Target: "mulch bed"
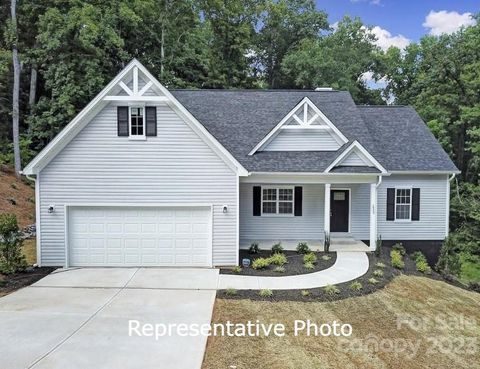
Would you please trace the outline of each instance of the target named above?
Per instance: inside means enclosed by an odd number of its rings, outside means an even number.
[[[6,295],[14,291],[32,284],[41,279],[55,270],[57,268],[49,267],[40,267],[27,271],[13,274],[9,275],[4,275],[0,274],[0,296]]]
[[[267,268],[262,270],[256,270],[251,267],[242,269],[241,273],[236,273],[230,268],[225,268],[220,270],[220,274],[228,274],[252,276],[276,276],[274,277],[289,276],[317,272],[331,267],[336,262],[336,253],[334,252],[329,253],[319,252],[314,252],[317,256],[317,262],[314,269],[305,269],[303,262],[303,254],[299,254],[294,251],[283,251],[288,260],[287,264],[283,265],[285,272],[281,273],[274,271],[276,265],[271,265]],[[256,254],[249,254],[247,250],[240,250],[239,264],[242,265],[242,259],[247,258],[253,262],[253,260],[261,257],[263,258],[267,258],[271,256],[271,252],[268,250],[262,250]],[[331,258],[328,260],[323,260],[322,256],[327,255]]]
[[[390,257],[390,248],[385,247],[382,252],[379,258],[372,253],[367,253],[370,265],[366,274],[354,280],[362,283],[362,289],[356,292],[350,288],[352,281],[334,285],[339,289],[339,293],[332,294],[326,293],[325,287],[305,290],[273,290],[273,297],[261,297],[258,290],[238,290],[235,295],[228,295],[225,290],[217,291],[217,297],[227,299],[246,299],[268,301],[303,301],[307,302],[316,301],[333,301],[370,294],[383,288],[392,280],[397,276],[403,274],[421,276],[437,280],[441,280],[462,288],[467,288],[457,282],[446,280],[439,274],[432,270],[431,274],[427,275],[417,271],[414,262],[409,255],[404,255],[405,268],[401,270],[396,269],[391,266]],[[374,275],[375,270],[383,270],[383,277],[374,276]],[[379,282],[374,284],[369,282],[369,278],[374,278]],[[375,265],[380,262],[386,266],[382,269]],[[301,291],[308,291],[309,296],[303,296]]]

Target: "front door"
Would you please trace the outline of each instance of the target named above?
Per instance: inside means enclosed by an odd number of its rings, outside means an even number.
[[[333,189],[335,190],[331,190],[331,194],[330,221],[330,226],[331,232],[349,232],[349,190],[337,190]]]

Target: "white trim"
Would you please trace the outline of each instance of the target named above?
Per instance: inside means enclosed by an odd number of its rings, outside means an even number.
[[[35,224],[36,230],[36,252],[37,260],[36,262],[38,266],[42,266],[41,247],[41,209],[40,186],[40,174],[37,174],[35,181],[35,208],[36,216],[35,220],[36,220]]]
[[[315,127],[310,125],[312,121],[307,122],[306,115],[306,108],[311,107],[318,116],[319,118],[323,120],[325,124],[331,128],[335,134],[334,136],[340,144],[344,144],[348,142],[348,140],[341,132],[318,108],[308,97],[304,97],[273,129],[252,149],[248,155],[252,155],[259,150],[269,143],[272,138],[279,133],[279,131],[289,119],[293,117],[300,125],[304,126]],[[304,108],[304,119],[303,121],[294,113],[303,106]]]
[[[240,241],[240,178],[241,177],[237,176],[236,187],[237,185],[236,192],[237,196],[236,203],[236,218],[237,216],[236,225],[236,233],[237,231],[236,240],[236,264],[234,265],[239,265],[240,261],[239,262]]]
[[[133,92],[122,80],[121,82],[120,80],[119,85],[129,96],[133,96]]]
[[[128,122],[129,136],[128,136],[130,140],[146,140],[146,116],[145,105],[130,105],[129,103],[128,112]],[[142,126],[143,124],[142,130],[143,134],[141,135],[132,135],[132,129],[131,124],[132,120],[131,113],[132,108],[142,109]]]
[[[261,217],[294,217],[295,211],[295,191],[294,186],[290,185],[261,185]],[[276,213],[263,213],[263,201],[264,203],[263,194],[263,189],[276,189],[276,201],[270,200],[265,200],[265,202],[276,202]],[[292,200],[285,200],[279,201],[279,189],[288,189],[292,190]],[[279,213],[279,202],[292,202],[292,213]]]
[[[352,150],[357,149],[383,174],[387,173],[387,170],[368,152],[359,142],[355,140],[325,169],[324,173],[328,173],[344,159]]]
[[[412,222],[412,215],[413,201],[412,186],[395,186],[395,192],[394,213],[394,222],[403,223],[407,223]],[[410,190],[409,217],[408,219],[397,219],[397,190],[401,190],[402,189],[406,189]],[[405,204],[398,204],[401,205],[407,205]]]
[[[36,174],[52,160],[76,135],[102,108],[106,106],[108,102],[105,98],[135,67],[148,79],[152,82],[152,86],[165,96],[142,96],[140,101],[166,101],[179,116],[184,119],[187,124],[227,165],[231,169],[240,176],[244,176],[248,175],[248,171],[234,158],[232,154],[225,149],[206,129],[162,84],[137,60],[133,59],[83,110],[28,164],[23,171],[26,174]],[[118,101],[135,101],[136,98],[133,99],[126,96],[118,96],[114,98]]]
[[[377,208],[378,208],[377,201],[378,203],[377,195],[377,190],[378,184],[373,184],[373,182],[370,186],[370,202],[369,211],[369,239],[370,243],[369,247],[372,251],[376,250],[377,244],[376,246],[377,240],[378,229]]]
[[[460,171],[444,171],[440,170],[438,171],[434,170],[418,171],[413,171],[407,170],[403,171],[393,170],[388,173],[395,174],[417,174],[422,175],[420,174],[429,175],[448,174],[459,174],[462,172]]]
[[[69,249],[70,245],[69,238],[70,240],[69,229],[69,207],[65,203],[64,208],[64,231],[65,251],[65,268],[68,268],[70,264],[69,257],[70,256]]]
[[[64,216],[65,226],[65,267],[68,268],[70,264],[69,257],[69,235],[68,231],[69,213],[69,208],[89,207],[93,208],[106,207],[129,208],[141,207],[157,208],[180,207],[185,207],[208,208],[210,211],[210,224],[209,226],[210,230],[208,240],[209,238],[209,250],[208,254],[210,257],[207,267],[213,267],[213,243],[214,211],[214,204],[210,203],[206,204],[200,204],[194,203],[190,204],[184,203],[186,204],[157,204],[123,203],[106,204],[100,203],[76,203],[72,204],[64,204],[65,212]]]
[[[352,201],[352,193],[351,188],[345,187],[331,187],[330,191],[337,191],[335,190],[344,191],[348,191],[349,201],[349,205],[348,224],[348,229],[347,233],[351,233],[351,213],[352,213],[351,209]],[[331,211],[331,204],[334,200],[332,196],[329,197],[331,197],[330,201],[330,205],[329,214]],[[346,233],[343,231],[330,231],[330,233]],[[331,225],[330,223],[330,227],[331,229]]]
[[[138,95],[138,67],[134,67],[133,70],[133,91],[134,95]]]
[[[138,93],[139,96],[142,96],[153,84],[153,82],[152,81],[148,81],[148,83],[146,83]]]
[[[327,182],[324,186],[324,231],[328,236],[330,233],[330,221],[331,201],[331,184]]]
[[[450,199],[451,181],[455,178],[456,174],[455,173],[450,176],[447,176],[447,185],[446,192],[447,190],[446,197],[446,220],[445,237],[449,237],[449,233],[450,205]]]
[[[109,96],[104,96],[103,100],[108,101],[115,101],[126,102],[131,101],[135,102],[135,101],[156,102],[166,102],[170,101],[166,97],[162,96],[138,96],[140,95],[134,96]]]

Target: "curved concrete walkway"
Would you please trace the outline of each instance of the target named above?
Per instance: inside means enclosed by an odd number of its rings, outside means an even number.
[[[366,273],[369,267],[369,261],[365,252],[337,252],[337,259],[333,266],[327,269],[312,273],[294,276],[274,277],[267,277],[247,276],[219,274],[217,289],[222,289],[233,288],[239,290],[252,289],[256,290],[261,289],[281,290],[298,289],[306,289],[322,287],[350,281],[359,277]]]

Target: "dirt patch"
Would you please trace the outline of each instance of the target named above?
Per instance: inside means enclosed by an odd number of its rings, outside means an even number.
[[[259,320],[264,323],[284,323],[287,329],[285,337],[209,337],[203,369],[222,369],[232,367],[239,369],[261,368],[278,369],[294,368],[313,369],[395,368],[399,369],[476,368],[480,360],[478,345],[480,334],[478,327],[480,320],[480,294],[473,293],[430,278],[400,275],[382,289],[368,295],[331,302],[269,301],[235,300],[218,298],[215,305],[212,323],[224,323],[229,320],[234,323],[242,323]],[[293,321],[299,319],[322,324],[336,322],[352,324],[353,335],[348,338],[293,335]],[[385,343],[406,342],[416,347],[418,351],[394,351]],[[461,317],[477,322],[473,324],[445,324]],[[398,323],[406,318],[414,322],[426,322],[422,325]],[[476,342],[476,347],[468,347],[471,342]]]
[[[30,285],[41,279],[55,270],[57,268],[49,267],[41,267],[39,268],[33,268],[29,271],[8,275],[4,275],[0,274],[0,297],[8,294],[14,291],[19,289]]]
[[[0,170],[0,213],[10,213],[15,214],[20,228],[23,228],[34,223],[35,223],[35,201],[34,184],[26,179],[19,179],[12,173]]]
[[[250,267],[248,268],[242,268],[241,273],[236,273],[230,268],[224,268],[220,270],[220,274],[229,274],[253,276],[284,276],[304,274],[311,273],[326,269],[332,266],[336,260],[336,253],[334,252],[329,253],[319,252],[314,252],[317,257],[317,262],[314,266],[314,269],[305,269],[303,262],[303,255],[299,254],[294,251],[284,251],[283,254],[287,257],[288,263],[283,265],[285,271],[281,273],[274,271],[276,265],[271,265],[265,269],[260,270],[256,270]],[[242,265],[242,259],[247,258],[252,261],[258,258],[267,258],[271,256],[271,252],[267,250],[263,250],[256,254],[249,254],[247,250],[240,250],[239,264]],[[328,257],[328,261],[323,259],[324,255]]]

